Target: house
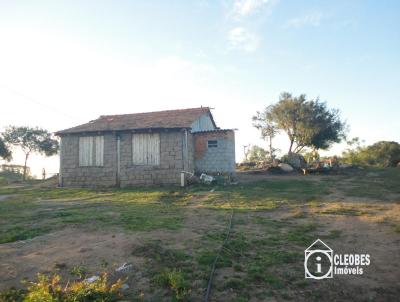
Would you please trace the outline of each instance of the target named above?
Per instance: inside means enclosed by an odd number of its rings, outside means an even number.
[[[57,132],[61,139],[60,158],[60,186],[114,186],[123,187],[133,185],[168,184],[179,184],[181,180],[181,172],[204,173],[214,174],[219,173],[230,175],[235,174],[235,135],[234,130],[217,128],[209,107],[140,113],[117,115],[104,115],[88,123]]]

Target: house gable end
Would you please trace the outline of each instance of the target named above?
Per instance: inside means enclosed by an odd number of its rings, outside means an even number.
[[[203,114],[191,124],[191,131],[192,133],[196,132],[207,131],[218,129],[216,126],[216,125],[210,112],[208,112]]]

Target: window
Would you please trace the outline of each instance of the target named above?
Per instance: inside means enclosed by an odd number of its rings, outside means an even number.
[[[139,134],[133,134],[132,139],[132,163],[135,165],[160,165],[160,137],[158,133],[141,133]]]
[[[104,148],[104,136],[89,136],[85,137],[79,137],[79,166],[103,166]]]
[[[218,147],[218,141],[216,140],[208,140],[208,148],[214,148]]]

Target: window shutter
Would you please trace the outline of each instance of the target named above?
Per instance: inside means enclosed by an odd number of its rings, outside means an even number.
[[[104,162],[103,163],[104,153],[104,136],[90,136],[86,137],[79,137],[79,166],[103,166]]]
[[[95,142],[95,166],[103,166],[104,150],[104,136],[96,136],[95,138],[94,136]]]
[[[92,137],[80,137],[79,140],[79,165],[82,166],[88,166],[92,165],[93,151]]]
[[[154,133],[149,135],[148,146],[148,164],[151,165],[159,165],[160,163],[160,138],[158,133]]]
[[[132,134],[132,163],[135,165],[159,165],[160,161],[160,137],[158,133],[146,134],[148,133],[141,133],[137,134]]]
[[[84,164],[84,137],[79,137],[79,166],[83,166]]]
[[[145,164],[143,156],[144,155],[143,148],[143,138],[142,134],[134,134],[132,137],[132,151],[133,159],[132,157],[133,163],[133,164],[140,165],[141,165]]]

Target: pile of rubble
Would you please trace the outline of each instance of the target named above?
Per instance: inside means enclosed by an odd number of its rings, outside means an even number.
[[[286,158],[284,163],[278,160],[274,160],[273,162],[247,162],[239,164],[239,169],[246,173],[253,174],[262,174],[267,173],[276,174],[280,174],[296,172],[300,172],[304,174],[319,173],[329,173],[338,171],[340,169],[347,169],[352,167],[352,165],[344,164],[339,164],[337,157],[334,157],[323,160],[316,159],[308,163],[305,159],[303,155],[295,153],[290,153]]]

